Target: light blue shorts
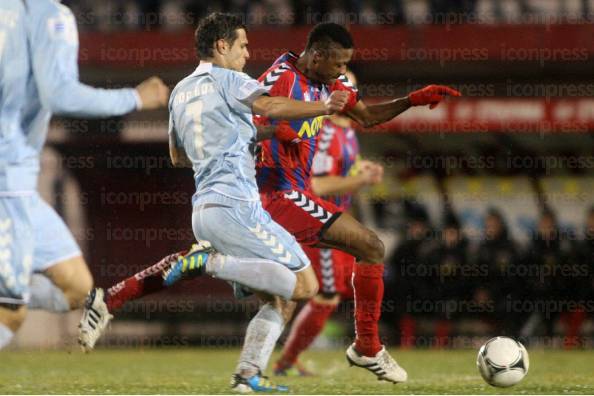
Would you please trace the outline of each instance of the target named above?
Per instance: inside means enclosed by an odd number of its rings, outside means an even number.
[[[216,250],[224,254],[244,258],[262,258],[278,262],[295,272],[301,271],[311,264],[309,260],[294,237],[278,224],[272,220],[269,214],[264,210],[260,201],[244,201],[233,199],[217,193],[209,192],[197,198],[193,206],[192,222],[195,238],[209,241]]]
[[[0,303],[17,304],[27,304],[29,297],[29,286],[31,274],[35,272],[41,272],[61,261],[81,255],[80,250],[74,238],[63,221],[51,206],[44,201],[37,192],[31,195],[18,197],[0,197]]]

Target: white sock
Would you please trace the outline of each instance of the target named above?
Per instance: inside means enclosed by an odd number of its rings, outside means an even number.
[[[266,368],[277,341],[281,334],[284,327],[284,322],[281,313],[270,304],[266,304],[261,307],[259,311],[250,322],[247,329],[244,344],[240,356],[236,372],[247,378],[248,378],[258,373],[258,371],[264,372]]]
[[[4,325],[4,324],[0,323],[0,350],[4,348],[5,346],[9,344],[12,339],[14,335],[13,331]]]
[[[30,289],[31,294],[28,308],[33,309],[37,309],[60,313],[70,311],[70,305],[62,290],[55,285],[49,278],[41,274],[33,274],[31,278]]]
[[[210,275],[214,277],[229,281],[234,281],[256,291],[260,291],[289,300],[292,298],[297,280],[296,274],[283,265],[272,260],[249,258],[240,258],[219,254],[215,254],[207,261],[206,268],[206,272]]]

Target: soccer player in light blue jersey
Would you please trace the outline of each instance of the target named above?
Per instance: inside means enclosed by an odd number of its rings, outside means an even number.
[[[267,88],[254,79],[241,72],[249,56],[246,30],[239,16],[215,13],[204,19],[197,29],[197,50],[202,60],[196,70],[177,85],[172,93],[169,105],[170,113],[170,148],[174,164],[186,156],[194,171],[196,190],[193,200],[192,225],[196,238],[208,240],[216,250],[227,255],[213,258],[207,262],[207,272],[217,277],[232,264],[234,272],[243,271],[239,284],[254,277],[267,281],[261,291],[288,299],[304,299],[318,288],[309,260],[294,237],[272,220],[261,204],[255,176],[255,152],[257,133],[252,118],[255,113],[273,118],[296,119],[327,114],[343,109],[348,95],[344,92],[338,92],[326,102],[307,102],[267,96]],[[268,361],[258,361],[257,368],[243,367],[242,362],[254,362],[253,357],[261,355],[261,360],[267,360],[268,354],[261,351],[259,347],[270,347],[270,343],[263,342],[243,350],[238,369],[233,378],[232,389],[239,392],[260,391],[282,391],[287,389],[267,383],[261,373]],[[284,323],[280,309],[271,298],[266,298],[269,302],[265,303],[247,328],[246,339],[280,336]],[[295,273],[295,281],[286,275],[269,277],[269,268],[275,265],[286,267]],[[282,293],[282,288],[297,283],[293,293]],[[294,293],[301,288],[300,296]]]
[[[27,308],[63,312],[80,307],[92,285],[92,277],[73,237],[62,220],[50,206],[43,201],[36,190],[41,152],[43,147],[52,113],[85,117],[104,117],[122,115],[136,110],[157,108],[166,105],[169,90],[156,76],[147,80],[134,89],[98,89],[80,83],[78,79],[78,36],[75,18],[68,8],[53,0],[0,0],[0,349],[8,344],[24,319]]]

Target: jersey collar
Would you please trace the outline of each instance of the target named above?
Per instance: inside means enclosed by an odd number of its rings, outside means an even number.
[[[213,65],[212,63],[208,62],[201,61],[197,68],[195,70],[193,74],[196,75],[205,74],[209,73],[212,69]]]

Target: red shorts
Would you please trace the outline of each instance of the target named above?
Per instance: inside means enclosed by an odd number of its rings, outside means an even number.
[[[339,250],[333,249],[322,249],[310,247],[304,247],[304,250],[311,262],[319,282],[319,292],[326,295],[330,295],[339,294],[345,300],[353,298],[352,275],[355,263],[355,257]]]
[[[261,198],[263,207],[271,216],[274,221],[279,224],[295,237],[302,246],[311,246],[318,243],[325,230],[340,216],[341,210],[335,205],[316,196],[311,192],[299,190],[290,190],[286,191],[277,191],[269,193],[261,193]]]

